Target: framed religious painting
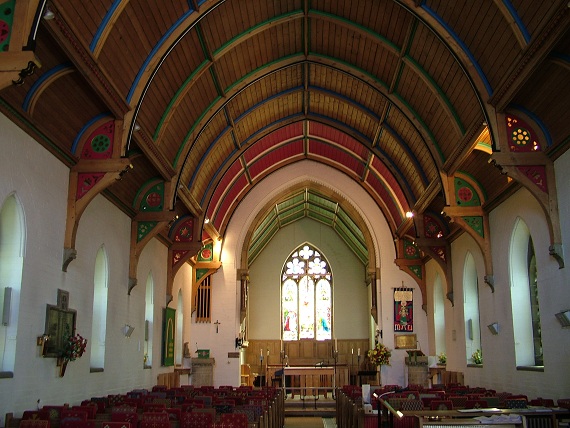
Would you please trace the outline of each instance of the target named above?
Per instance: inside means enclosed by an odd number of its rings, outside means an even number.
[[[46,337],[43,348],[43,356],[57,358],[62,354],[66,340],[75,334],[76,322],[76,311],[48,304],[46,310],[46,319],[44,336]]]

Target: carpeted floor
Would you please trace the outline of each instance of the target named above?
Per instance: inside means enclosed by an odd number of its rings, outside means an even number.
[[[333,418],[309,417],[286,417],[285,420],[285,428],[336,428],[336,420]]]

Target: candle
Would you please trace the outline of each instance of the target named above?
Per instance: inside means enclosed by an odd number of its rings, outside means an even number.
[[[354,352],[354,348],[351,348],[351,353],[353,356]]]
[[[269,348],[267,348],[267,356],[269,356]]]
[[[358,348],[358,356],[360,356],[360,348]]]
[[[338,350],[338,343],[336,337],[335,340],[335,350]]]
[[[260,347],[260,356],[262,359],[263,355],[263,351]]]

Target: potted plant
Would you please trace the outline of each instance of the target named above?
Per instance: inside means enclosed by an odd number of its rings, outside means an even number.
[[[446,365],[447,360],[447,356],[446,355],[444,352],[441,353],[437,355],[438,360],[438,364],[441,365]]]

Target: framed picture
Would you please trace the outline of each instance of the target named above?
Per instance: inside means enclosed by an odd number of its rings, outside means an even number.
[[[417,338],[416,334],[395,334],[394,337],[395,349],[416,349],[417,345]]]
[[[64,348],[64,344],[68,337],[75,334],[76,320],[76,311],[62,308],[57,306],[47,304],[46,314],[45,335],[48,337],[44,344],[43,351],[43,357],[60,357]]]

